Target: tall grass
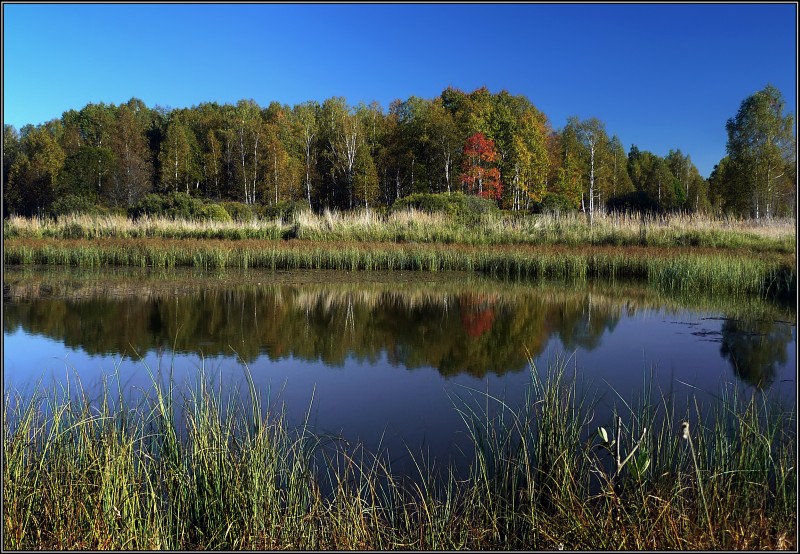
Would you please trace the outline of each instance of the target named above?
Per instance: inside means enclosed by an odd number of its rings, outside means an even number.
[[[189,267],[200,269],[330,269],[350,271],[366,270],[456,271],[478,272],[497,277],[515,279],[563,279],[584,281],[596,278],[643,280],[662,290],[673,291],[703,290],[711,293],[750,294],[790,297],[796,292],[796,273],[793,257],[777,255],[743,256],[736,253],[644,248],[639,247],[578,249],[559,247],[504,246],[491,248],[464,245],[281,241],[230,241],[147,239],[106,239],[84,240],[46,239],[6,239],[4,243],[4,264],[64,265],[81,267],[122,266],[164,268]]]
[[[500,217],[486,214],[477,222],[465,223],[442,215],[413,210],[400,210],[387,214],[366,210],[343,213],[326,211],[318,215],[308,211],[300,212],[290,221],[253,219],[242,222],[187,221],[158,217],[143,217],[135,221],[121,216],[67,215],[57,219],[12,217],[4,221],[4,238],[53,238],[66,239],[129,238],[260,240],[271,240],[296,238],[313,241],[445,243],[475,245],[560,245],[573,246],[596,245],[666,247],[699,247],[721,249],[748,249],[771,252],[792,253],[796,247],[796,228],[794,220],[743,220],[692,215],[653,216],[597,214],[591,226],[582,214],[506,215]]]
[[[69,214],[55,219],[34,217],[28,218],[13,216],[4,221],[4,238],[100,239],[105,238],[130,239],[151,238],[176,239],[209,239],[242,240],[248,239],[275,240],[282,238],[288,228],[280,219],[274,220],[253,219],[242,222],[226,222],[202,220],[178,220],[165,217],[144,216],[135,220],[121,215],[93,216],[89,215]]]
[[[245,367],[245,388],[225,393],[205,371],[188,391],[154,375],[151,392],[134,404],[107,380],[96,398],[77,385],[45,390],[38,387],[29,398],[6,391],[3,437],[4,548],[215,549],[555,549],[763,549],[796,547],[796,410],[774,405],[763,398],[724,390],[720,403],[706,414],[695,403],[679,413],[669,397],[627,404],[609,431],[598,432],[592,417],[594,403],[562,360],[541,373],[532,365],[528,400],[520,407],[507,406],[502,400],[473,389],[454,401],[475,447],[467,479],[420,456],[413,480],[394,475],[381,455],[316,435],[306,422],[291,428],[281,410],[264,404]],[[680,421],[691,420],[691,444],[681,433]],[[636,447],[636,455],[620,467],[619,461]]]
[[[653,218],[599,214],[591,227],[581,215],[485,216],[477,223],[464,224],[439,214],[402,210],[386,215],[365,211],[342,214],[326,211],[319,216],[306,211],[296,215],[292,221],[196,222],[144,217],[135,221],[119,216],[65,216],[57,220],[13,217],[4,221],[4,263],[9,264],[37,264],[94,267],[111,265],[162,268],[185,266],[201,269],[249,268],[290,269],[476,271],[508,278],[592,279],[597,277],[646,280],[662,290],[707,290],[716,293],[749,293],[790,298],[796,291],[796,232],[792,222],[781,220],[762,222],[683,216]]]

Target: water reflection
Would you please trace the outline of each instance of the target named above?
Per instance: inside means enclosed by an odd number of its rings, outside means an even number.
[[[607,290],[597,287],[536,286],[425,276],[368,282],[317,282],[324,273],[276,278],[276,274],[228,275],[225,280],[208,274],[202,278],[144,278],[91,276],[95,280],[49,273],[12,273],[4,275],[4,333],[21,329],[29,334],[42,335],[91,354],[137,356],[164,349],[207,356],[238,356],[251,363],[263,355],[274,361],[289,358],[322,362],[329,366],[343,366],[348,358],[372,364],[385,355],[389,365],[409,368],[432,367],[445,377],[464,374],[479,378],[519,371],[528,366],[528,355],[537,358],[556,337],[567,351],[597,349],[623,318],[665,306],[664,298],[652,298],[638,290]],[[756,304],[751,317],[723,318],[720,330],[700,331],[721,342],[720,355],[730,362],[734,375],[753,386],[766,387],[774,381],[778,368],[787,364],[787,350],[792,340],[792,325],[778,319],[787,317],[768,305]]]
[[[729,361],[737,377],[757,388],[766,388],[773,384],[779,368],[787,363],[787,345],[792,339],[791,327],[788,323],[762,320],[746,320],[726,319],[722,325],[720,354]]]
[[[430,365],[446,376],[464,372],[480,377],[489,372],[498,374],[523,368],[527,361],[519,345],[526,344],[538,354],[553,334],[561,336],[566,345],[596,346],[603,331],[619,318],[619,310],[608,304],[586,307],[586,297],[554,299],[534,293],[507,298],[493,293],[466,291],[427,292],[419,291],[396,292],[377,287],[353,289],[348,288],[280,285],[221,290],[205,290],[182,296],[140,299],[91,298],[83,299],[43,298],[7,304],[4,322],[7,333],[19,327],[29,333],[44,335],[91,354],[143,354],[159,348],[173,348],[178,353],[201,352],[206,356],[231,355],[232,349],[248,362],[265,353],[272,361],[290,356],[341,367],[348,355],[364,361],[375,361],[384,350],[392,366],[400,364],[410,369]]]

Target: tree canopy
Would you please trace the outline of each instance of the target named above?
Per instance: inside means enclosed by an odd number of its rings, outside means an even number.
[[[729,167],[719,184],[722,188],[720,195],[726,208],[741,215],[749,215],[757,219],[785,213],[789,206],[794,212],[794,198],[796,194],[796,139],[793,129],[794,117],[790,114],[784,114],[785,103],[779,90],[768,84],[765,88],[746,98],[742,103],[735,117],[728,120],[726,126],[728,138],[726,147]]]
[[[481,88],[469,93],[450,87],[433,100],[414,97],[393,102],[385,112],[377,103],[352,105],[340,97],[288,106],[273,102],[266,107],[244,98],[234,105],[211,102],[180,109],[149,108],[136,97],[124,104],[92,104],[65,112],[60,119],[18,130],[4,124],[3,147],[4,215],[56,214],[62,206],[92,205],[123,210],[132,208],[148,194],[186,194],[212,201],[238,202],[255,208],[302,202],[315,210],[389,207],[399,199],[414,193],[461,193],[485,196],[507,210],[536,210],[551,204],[591,212],[617,206],[696,212],[731,212],[760,218],[793,213],[796,185],[793,116],[784,114],[784,102],[778,90],[769,86],[744,100],[738,114],[727,123],[728,154],[708,181],[700,176],[689,155],[676,148],[663,157],[632,145],[627,155],[620,137],[608,135],[604,121],[571,117],[563,128],[554,130],[548,118],[525,97]]]

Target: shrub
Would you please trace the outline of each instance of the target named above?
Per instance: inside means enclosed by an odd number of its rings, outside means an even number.
[[[289,200],[284,200],[275,204],[267,205],[261,205],[256,208],[258,215],[263,218],[272,220],[280,218],[284,222],[292,221],[299,212],[306,210],[311,210],[306,200],[295,201]]]
[[[98,215],[100,211],[92,199],[84,195],[78,195],[68,194],[57,198],[50,207],[50,215],[56,218],[70,214],[77,214]]]
[[[440,194],[435,194],[415,193],[399,199],[392,205],[392,211],[401,211],[409,209],[414,209],[431,213],[450,213],[450,204],[444,196]]]
[[[252,220],[254,216],[254,212],[250,205],[239,202],[228,201],[219,203],[223,207],[233,220],[241,222],[248,222]]]
[[[542,201],[536,207],[535,211],[539,213],[545,213],[549,214],[556,213],[568,213],[576,211],[576,210],[569,198],[562,194],[550,193],[546,193]]]
[[[232,218],[223,206],[219,204],[211,203],[213,204],[207,204],[202,207],[200,219],[217,222],[231,222]]]
[[[500,211],[495,201],[475,195],[465,195],[458,193],[456,198],[463,198],[464,204],[469,212],[476,214],[483,214],[498,215]]]
[[[458,192],[453,194],[441,193],[436,194],[420,193],[412,194],[396,201],[392,207],[392,212],[400,211],[412,208],[430,213],[443,213],[464,224],[474,224],[480,221],[484,214],[495,216],[499,215],[500,211],[497,205],[494,201],[477,196],[468,195]]]
[[[647,193],[643,191],[637,191],[612,198],[606,202],[606,207],[609,212],[652,214],[662,213],[657,200],[653,198]]]
[[[193,220],[231,221],[231,216],[222,205],[206,203],[183,192],[179,192],[166,195],[154,194],[148,194],[138,203],[128,210],[128,215],[135,219],[146,215],[154,217],[165,217],[174,219]]]
[[[166,209],[166,199],[162,195],[150,193],[146,195],[136,204],[128,209],[128,214],[131,218],[136,219],[146,215],[149,216],[163,216]]]

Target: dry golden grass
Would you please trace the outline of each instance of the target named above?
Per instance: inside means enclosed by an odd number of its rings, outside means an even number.
[[[739,248],[791,252],[796,250],[796,227],[793,219],[758,220],[710,217],[701,215],[674,215],[659,217],[642,217],[635,215],[597,214],[591,227],[585,216],[579,213],[497,217],[485,216],[477,223],[465,224],[442,215],[413,210],[402,210],[383,215],[375,211],[362,210],[344,213],[326,210],[320,214],[305,211],[298,214],[293,221],[251,219],[245,222],[193,221],[146,216],[136,220],[116,215],[97,216],[69,215],[57,219],[12,217],[4,221],[4,238],[97,238],[101,237],[136,238],[258,239],[300,238],[314,241],[433,242],[493,245],[508,244],[541,244],[641,246],[693,246],[735,249]]]

